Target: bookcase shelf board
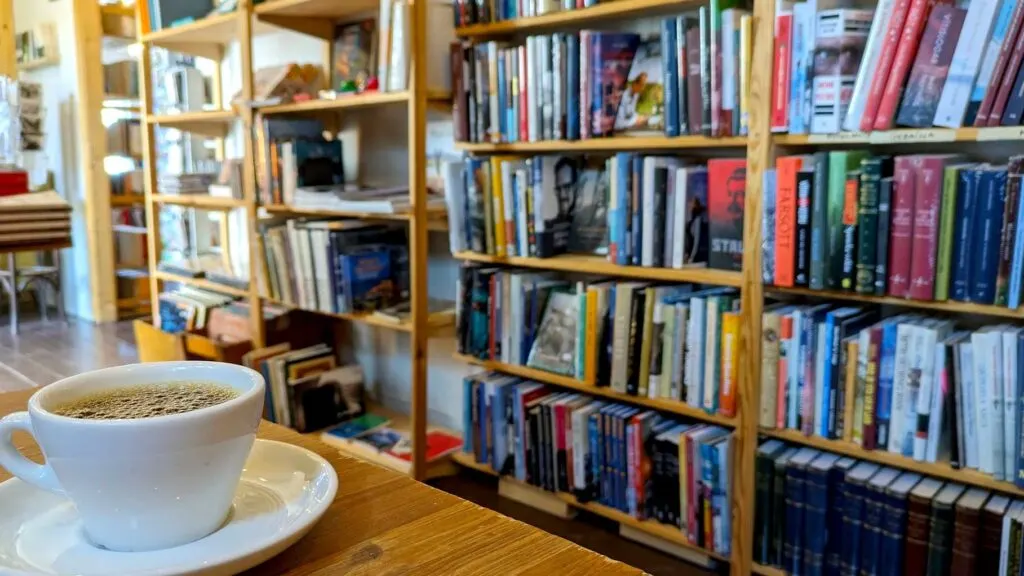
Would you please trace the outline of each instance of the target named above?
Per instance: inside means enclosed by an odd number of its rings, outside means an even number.
[[[151,305],[147,296],[146,298],[126,298],[118,299],[116,305],[119,310],[134,310],[149,309]]]
[[[596,138],[572,141],[558,140],[515,143],[479,143],[455,142],[456,148],[465,152],[497,154],[510,153],[536,153],[549,152],[572,153],[597,152],[669,150],[725,148],[744,148],[747,144],[746,137],[709,138],[702,136],[683,136],[677,137],[655,136],[640,136],[636,137],[618,137]]]
[[[479,366],[488,370],[496,371],[559,387],[580,391],[588,394],[678,415],[705,422],[731,428],[736,425],[736,418],[728,417],[709,413],[676,400],[656,399],[619,393],[608,387],[599,387],[574,378],[524,366],[508,364],[496,361],[482,360],[465,354],[455,354],[454,357],[467,363]]]
[[[245,206],[245,201],[241,199],[219,197],[204,195],[153,195],[153,201],[159,204],[183,206],[191,207],[209,210],[214,210],[227,211]]]
[[[146,123],[159,125],[165,128],[175,128],[183,131],[192,132],[215,138],[222,138],[226,136],[232,122],[237,118],[234,110],[212,110],[208,111],[187,112],[178,114],[146,115]]]
[[[469,252],[459,252],[454,255],[456,259],[485,263],[547,270],[560,271],[670,282],[688,282],[723,286],[740,287],[742,283],[741,273],[698,267],[690,267],[681,269],[623,266],[610,263],[603,256],[569,254],[550,258],[518,257],[499,257]]]
[[[779,287],[771,286],[764,289],[770,293],[796,295],[827,299],[843,300],[869,303],[879,305],[888,305],[923,309],[951,313],[971,314],[1011,318],[1024,318],[1024,310],[991,305],[984,305],[953,301],[928,301],[882,296],[867,295],[854,292],[819,290],[815,290],[799,287]]]
[[[956,469],[946,463],[931,463],[917,461],[911,458],[881,450],[866,450],[850,442],[831,440],[815,436],[805,436],[800,431],[768,429],[762,428],[759,433],[764,436],[856,458],[919,473],[923,475],[936,477],[1013,495],[1019,497],[1024,496],[1024,490],[1019,489],[1011,482],[1001,481],[979,471],[964,468]]]
[[[910,145],[914,144],[1013,141],[1024,140],[1024,127],[1017,126],[987,128],[967,127],[953,129],[935,128],[913,129],[899,129],[884,131],[864,132],[844,132],[829,134],[779,134],[773,136],[773,143],[784,146],[851,145]]]
[[[285,205],[278,204],[261,206],[267,213],[298,216],[321,217],[356,218],[370,220],[409,221],[412,215],[408,212],[396,213],[370,213],[314,208],[302,208]],[[430,211],[427,218],[432,221],[446,221],[446,211]]]
[[[138,279],[147,278],[149,275],[148,270],[140,268],[132,268],[124,267],[122,268],[118,268],[114,271],[116,276],[122,278]]]
[[[618,0],[597,4],[590,7],[550,13],[532,17],[500,21],[493,23],[464,26],[456,29],[456,34],[461,37],[474,38],[499,36],[525,32],[535,32],[556,29],[580,28],[599,21],[641,14],[646,17],[668,12],[677,12],[688,8],[687,4],[693,3],[674,0]]]
[[[528,490],[533,490],[554,496],[567,503],[574,508],[580,509],[633,528],[671,543],[697,552],[723,562],[730,562],[729,558],[724,556],[694,545],[687,541],[678,528],[648,520],[638,520],[618,510],[593,502],[582,502],[571,494],[561,492],[551,493],[534,486],[520,482],[512,478],[506,477],[502,481],[512,482]],[[461,466],[489,475],[497,477],[497,472],[489,465],[477,463],[472,455],[461,452],[456,452],[451,456],[452,461]]]
[[[255,7],[253,11],[258,20],[280,27],[326,39],[332,39],[336,21],[352,17],[360,13],[377,9],[379,5],[378,0],[356,0],[341,2],[334,0],[270,0]]]
[[[130,234],[146,234],[148,229],[144,226],[138,226],[123,224],[116,224],[111,227],[114,232]]]
[[[389,104],[404,103],[408,102],[409,94],[406,90],[397,92],[370,92],[356,95],[344,96],[334,99],[320,99],[260,107],[257,111],[265,115],[295,114],[353,108],[385,105]]]
[[[174,282],[237,297],[243,297],[248,296],[248,291],[228,286],[213,282],[200,278],[193,278],[182,276],[160,271],[157,271],[151,276],[157,280],[167,282]]]
[[[235,12],[211,16],[189,23],[162,29],[143,35],[141,40],[144,44],[163,48],[173,51],[218,61],[223,58],[225,46],[238,39],[238,18]]]
[[[60,64],[60,60],[59,56],[51,56],[49,57],[41,58],[19,63],[17,68],[22,71],[31,71],[59,65]]]
[[[777,568],[754,563],[752,566],[752,573],[763,576],[786,576],[786,572]]]
[[[336,313],[317,310],[308,310],[296,307],[288,303],[263,296],[264,301],[302,311],[383,328],[403,332],[412,332],[413,328],[409,321],[397,322],[375,316],[371,313]],[[429,328],[434,329],[446,328],[454,323],[454,314],[447,312],[441,312],[429,315],[427,323]]]

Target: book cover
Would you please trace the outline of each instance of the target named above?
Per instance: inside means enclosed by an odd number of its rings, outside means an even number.
[[[1014,0],[1000,0],[999,5],[990,34],[982,46],[983,52],[978,69],[977,76],[972,85],[970,96],[961,125],[966,126],[974,125],[975,120],[989,87],[1000,52],[1014,19],[1015,12],[1024,9],[1022,5]]]
[[[772,83],[771,132],[787,132],[789,127],[789,108],[791,79],[792,45],[792,24],[793,14],[792,10],[793,2],[786,0],[775,0],[774,49]]]
[[[332,48],[331,90],[342,90],[344,85],[351,82],[359,86],[364,86],[369,77],[375,75],[377,67],[376,61],[377,57],[376,24],[375,20],[370,19],[341,25],[336,27]]]
[[[919,158],[914,201],[913,224],[913,238],[911,244],[910,282],[907,293],[909,298],[919,300],[933,300],[935,295],[935,282],[940,212],[944,179],[944,168],[949,158],[940,156],[927,155]]]
[[[639,43],[632,60],[632,64],[620,96],[614,126],[615,131],[632,132],[662,132],[665,128],[665,87],[663,71],[663,53],[660,38],[643,38]]]
[[[880,224],[880,216],[879,212],[881,181],[892,174],[892,158],[888,156],[875,156],[861,161],[861,183],[859,192],[858,215],[857,255],[855,289],[858,294],[874,294],[876,274]]]
[[[570,157],[540,156],[533,159],[533,220],[536,243],[536,256],[545,258],[564,253],[568,248],[575,197],[580,171],[576,160]]]
[[[574,253],[605,255],[609,254],[608,203],[610,196],[609,172],[597,167],[581,170],[575,193],[575,204],[572,213],[571,231],[568,250]]]
[[[859,131],[861,122],[866,108],[872,80],[882,56],[882,50],[890,21],[893,15],[896,0],[880,0],[875,9],[867,39],[864,46],[861,62],[851,94],[847,113],[843,120],[842,130],[852,132]]]
[[[815,133],[839,133],[850,102],[871,24],[873,12],[868,10],[838,9],[819,11],[816,17],[816,33],[813,70],[810,132]]]
[[[847,174],[858,167],[866,153],[861,151],[836,151],[829,153],[829,171],[828,178],[826,234],[827,241],[824,266],[825,278],[824,286],[828,289],[840,289],[843,265],[843,215],[847,191]],[[855,206],[855,196],[852,204]],[[852,191],[856,192],[856,185]]]
[[[794,281],[795,286],[808,286],[810,277],[812,252],[812,195],[815,188],[815,181],[816,173],[814,169],[804,168],[797,173],[796,188],[797,199],[796,210],[795,276]]]
[[[864,111],[859,124],[860,131],[868,132],[873,129],[877,113],[882,101],[904,29],[912,0],[894,0],[892,11],[882,42],[882,46],[878,60],[873,70]],[[902,78],[899,85],[902,89]]]
[[[917,54],[920,44],[921,37],[931,8],[935,5],[937,0],[912,0],[910,6],[905,23],[901,31],[899,43],[874,120],[873,129],[878,130],[887,130],[892,128],[908,74]]]
[[[994,118],[998,121],[999,117],[993,113],[996,101],[1005,78],[1009,74],[1016,74],[1007,71],[1021,30],[1024,25],[1024,4],[1016,2],[1009,19],[1008,28],[992,64],[992,70],[988,83],[984,89],[984,95],[980,102],[973,124],[977,127],[991,125],[990,121]],[[995,37],[998,31],[998,27],[993,36]],[[988,59],[988,52],[985,59]]]
[[[607,136],[613,131],[623,95],[628,83],[630,69],[641,41],[640,35],[628,33],[594,32],[591,37],[593,44],[590,66],[591,88],[592,97],[591,108],[592,123],[591,136]]]
[[[790,287],[795,285],[796,244],[796,232],[798,207],[797,192],[797,175],[803,163],[803,157],[799,156],[780,157],[776,162],[776,170],[775,219],[773,228],[775,229],[775,245],[774,249],[775,259],[774,282],[777,286]]]
[[[708,263],[711,268],[726,270],[742,270],[744,205],[746,181],[746,159],[713,159],[708,162],[709,191],[708,195],[710,230],[710,246]]]
[[[920,159],[914,156],[899,156],[895,161],[891,208],[891,217],[889,245],[888,295],[896,297],[907,297],[909,293],[913,236],[913,221],[917,178]]]
[[[971,283],[969,292],[970,301],[982,304],[993,304],[995,300],[995,287],[999,255],[999,243],[1005,205],[1007,174],[1005,168],[990,168],[981,170],[978,182],[978,200],[975,212],[975,221],[973,233],[970,277]]]
[[[932,125],[949,71],[957,41],[966,16],[966,10],[949,4],[938,4],[931,12],[924,29],[920,46],[908,79],[896,119],[897,125],[920,128],[928,127]]]
[[[549,297],[542,320],[528,358],[527,365],[559,374],[572,375],[574,368],[573,360],[576,351],[577,326],[579,315],[578,300],[574,295],[563,292],[553,292]]]
[[[971,98],[972,89],[995,23],[1000,0],[983,0],[969,4],[966,15],[951,63],[946,81],[941,93],[933,122],[937,126],[956,128],[964,125],[964,117]]]

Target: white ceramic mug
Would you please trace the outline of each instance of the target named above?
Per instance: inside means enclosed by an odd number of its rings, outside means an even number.
[[[17,412],[0,420],[0,465],[25,482],[66,496],[75,504],[91,543],[115,551],[141,551],[169,548],[197,540],[215,531],[226,520],[245,461],[253,444],[262,413],[265,385],[261,374],[240,366],[211,362],[166,362],[130,365],[94,371],[63,379],[39,390],[29,399],[28,412]],[[240,394],[227,402],[189,412],[141,419],[92,420],[58,416],[47,410],[90,394],[116,388],[187,381],[208,382],[232,387]],[[14,449],[11,436],[16,429],[32,433],[47,460],[43,465],[33,463]]]

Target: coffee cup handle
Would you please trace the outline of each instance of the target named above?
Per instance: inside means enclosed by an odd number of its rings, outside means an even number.
[[[41,489],[58,494],[64,494],[53,470],[48,464],[36,464],[21,454],[14,446],[12,437],[15,430],[22,430],[34,436],[29,414],[28,412],[17,412],[0,419],[0,467],[7,469],[14,476]]]

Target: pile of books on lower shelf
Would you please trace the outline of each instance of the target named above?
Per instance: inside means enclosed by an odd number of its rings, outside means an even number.
[[[498,373],[482,373],[464,378],[464,453],[472,455],[477,463],[488,465],[497,472],[546,490],[573,495],[579,502],[596,502],[641,520],[651,520],[678,528],[691,544],[728,557],[732,534],[730,527],[731,475],[733,436],[729,430],[712,425],[683,423],[652,411],[595,399],[584,394],[566,393],[546,388],[542,384]]]
[[[468,250],[481,254],[545,258],[567,253],[601,255],[614,264],[677,269],[702,264],[716,269],[741,270],[743,247],[743,217],[747,167],[744,159],[711,159],[704,166],[681,158],[620,153],[605,159],[577,158],[558,156],[469,158],[464,161],[446,163],[444,170],[446,197],[449,214],[450,239],[453,252]]]
[[[392,421],[384,415],[368,412],[363,415],[326,430],[320,434],[321,440],[344,451],[407,473],[412,467],[413,451],[412,439],[404,431],[391,426]],[[462,438],[440,429],[429,429],[426,433],[425,461],[429,464],[458,451],[463,445]]]
[[[773,305],[764,313],[763,366],[760,423],[762,427],[799,430],[808,435],[847,441],[869,450],[883,450],[922,462],[947,462],[956,468],[969,468],[1021,486],[1022,461],[1019,456],[1024,387],[1024,329],[1008,325],[988,326],[973,331],[961,329],[949,319],[910,314],[881,318],[879,312],[869,307],[840,307],[829,304],[795,305]]]
[[[734,289],[685,285],[663,286],[640,282],[590,281],[573,283],[548,273],[533,273],[466,265],[462,270],[459,292],[458,339],[459,352],[479,358],[540,369],[633,396],[677,400],[712,414],[735,416],[738,384],[739,298]]]
[[[819,574],[823,573],[899,575],[922,574],[1016,574],[1022,559],[1021,537],[1024,526],[1024,502],[978,488],[970,488],[963,485],[808,448],[791,447],[778,440],[769,440],[758,448],[756,459],[756,493],[754,551],[754,562],[777,567],[791,574]]]

